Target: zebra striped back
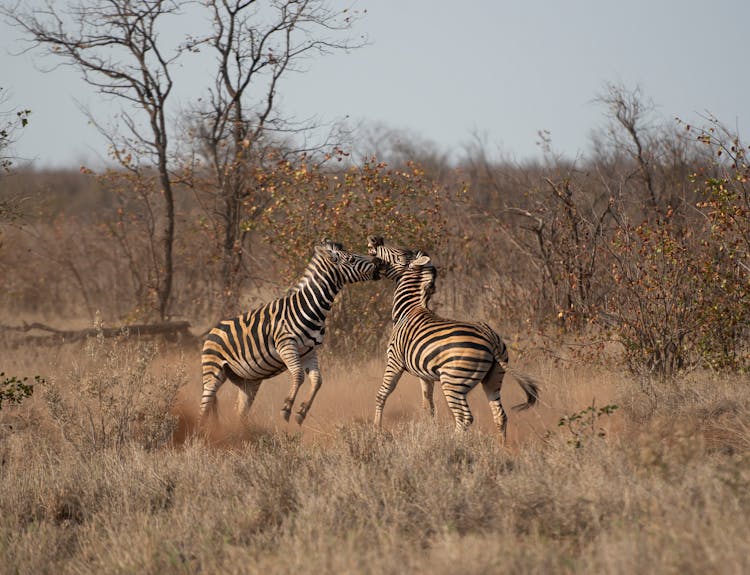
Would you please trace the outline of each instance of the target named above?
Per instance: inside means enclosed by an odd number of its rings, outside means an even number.
[[[486,323],[471,323],[442,318],[429,309],[427,304],[435,288],[436,269],[426,254],[388,247],[377,241],[368,246],[371,254],[376,253],[386,261],[386,276],[398,278],[393,301],[392,316],[394,325],[388,348],[388,359],[382,386],[377,395],[375,421],[379,426],[386,399],[393,390],[405,370],[421,379],[424,402],[433,412],[432,393],[434,381],[439,381],[458,429],[465,429],[474,421],[466,397],[469,391],[481,382],[488,399],[503,443],[506,435],[507,417],[500,401],[500,391],[505,371],[510,371],[518,381],[528,400],[515,408],[524,409],[536,404],[538,396],[538,386],[534,379],[508,366],[508,351],[501,337]]]
[[[419,255],[410,264],[398,282],[393,301],[392,315],[395,326],[393,343],[397,348],[397,352],[403,356],[405,365],[409,371],[421,377],[433,377],[465,382],[472,379],[470,374],[483,375],[498,360],[507,363],[508,355],[506,345],[488,325],[461,322],[440,317],[423,304],[434,282],[435,269],[427,255]],[[482,379],[471,382],[471,388]]]
[[[293,386],[281,412],[287,420],[298,389],[304,378],[304,370],[310,371],[315,393],[320,384],[315,347],[322,344],[325,331],[325,321],[337,294],[345,284],[379,279],[382,263],[376,258],[347,252],[340,244],[326,240],[318,245],[300,280],[285,296],[244,314],[222,321],[210,331],[204,343],[202,356],[203,374],[203,395],[201,405],[201,420],[209,410],[215,409],[216,392],[226,378],[236,384],[245,395],[240,397],[242,412],[247,411],[261,382],[288,369],[292,372]],[[312,392],[310,399],[301,406],[296,420],[301,423],[314,396]]]

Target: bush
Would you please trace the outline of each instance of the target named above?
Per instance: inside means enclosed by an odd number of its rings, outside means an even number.
[[[624,225],[618,230],[612,243],[614,288],[605,318],[614,319],[614,331],[624,347],[624,360],[632,372],[668,378],[697,361],[695,354],[701,328],[700,319],[696,312],[695,294],[699,291],[701,282],[695,260],[691,255],[696,248],[691,233],[680,234],[669,217],[654,224],[644,223],[633,228]]]
[[[692,180],[700,182],[703,199],[697,206],[705,214],[706,232],[699,260],[703,283],[698,314],[704,327],[699,342],[706,364],[719,369],[745,369],[750,358],[747,347],[750,319],[750,190],[748,184],[750,169],[743,145],[737,137],[728,136],[716,126],[700,132],[698,139],[707,146],[715,158],[714,174],[694,174]]]
[[[750,358],[747,347],[750,312],[750,192],[747,185],[750,172],[742,146],[735,137],[729,144],[712,136],[716,131],[702,131],[698,139],[714,149],[717,159],[731,154],[729,161],[719,160],[690,177],[695,182],[700,182],[703,199],[697,203],[698,215],[670,209],[652,220],[633,227],[625,223],[619,225],[612,242],[612,273],[614,284],[605,317],[614,320],[614,331],[624,345],[626,362],[632,371],[670,379],[679,371],[699,366],[720,369],[744,370]]]
[[[166,371],[158,378],[153,372],[153,362],[156,356],[156,346],[149,342],[129,340],[126,333],[117,338],[105,339],[101,333],[87,341],[68,379],[52,380],[45,390],[44,398],[50,413],[64,439],[82,451],[96,451],[107,448],[120,448],[131,443],[150,449],[169,442],[178,420],[171,412],[174,407],[178,388],[185,383],[186,375],[180,366],[176,374]]]

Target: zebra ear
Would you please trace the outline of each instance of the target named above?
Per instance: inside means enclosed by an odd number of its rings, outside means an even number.
[[[343,245],[326,238],[315,246],[315,252],[331,260],[332,262],[337,263],[340,259],[342,254],[339,251],[343,249]]]
[[[427,265],[430,261],[430,257],[424,254],[420,254],[419,256],[410,263],[410,268],[418,267]]]
[[[320,244],[315,246],[314,250],[316,255],[324,257],[328,259],[332,259],[334,255],[330,246],[323,243]]]
[[[342,255],[339,250],[341,249],[341,245],[333,242],[330,242],[322,246],[316,246],[316,252],[321,255],[325,257],[334,263],[338,263],[342,259]]]
[[[384,244],[384,239],[382,236],[370,235],[367,239],[368,243],[368,247],[376,247],[383,246]]]
[[[340,250],[344,249],[342,244],[340,242],[336,242],[328,238],[324,238],[318,245],[328,248],[332,250]]]

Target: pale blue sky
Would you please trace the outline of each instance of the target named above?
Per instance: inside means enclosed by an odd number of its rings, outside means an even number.
[[[750,128],[750,32],[750,0],[565,0],[498,0],[494,1],[360,0],[355,7],[368,12],[353,32],[366,35],[372,44],[351,53],[331,56],[310,63],[307,73],[288,77],[281,90],[283,109],[298,117],[316,116],[329,122],[341,118],[384,124],[433,142],[456,157],[475,132],[483,134],[492,150],[521,161],[536,155],[537,130],[550,130],[554,148],[570,157],[587,152],[590,132],[603,123],[603,109],[593,102],[607,81],[640,88],[657,106],[658,115],[667,121],[677,116],[692,123],[700,122],[698,115],[709,112],[746,135]],[[37,69],[32,55],[13,56],[8,53],[22,49],[18,31],[0,22],[0,84],[11,93],[9,105],[32,109],[31,122],[14,148],[17,155],[34,161],[37,166],[95,165],[106,153],[106,145],[73,102],[77,97],[102,118],[112,114],[113,103],[92,92],[72,68],[45,74]],[[197,63],[178,77],[182,83],[173,111],[201,93],[212,76]],[[35,62],[49,68],[56,61],[46,58]]]

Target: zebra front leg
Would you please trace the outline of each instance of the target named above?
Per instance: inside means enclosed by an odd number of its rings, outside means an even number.
[[[245,380],[236,383],[238,390],[236,408],[242,422],[247,425],[249,421],[249,412],[261,383],[260,381],[249,381]]]
[[[305,361],[304,367],[310,378],[311,386],[310,392],[307,400],[302,402],[298,410],[296,417],[296,423],[301,426],[305,418],[322,383],[322,377],[319,368],[317,355],[313,350]]]
[[[374,423],[376,427],[381,427],[383,409],[388,396],[392,393],[404,371],[404,367],[398,364],[390,358],[389,359],[382,384],[377,394],[375,412]]]
[[[204,426],[209,417],[215,420],[217,413],[217,400],[216,396],[219,389],[226,379],[224,371],[213,364],[204,364],[203,369],[203,389],[199,414],[199,426]]]
[[[285,421],[289,421],[292,408],[298,392],[304,380],[304,372],[302,368],[298,348],[296,342],[292,339],[286,339],[279,345],[277,345],[277,349],[292,377],[292,384],[281,410],[281,414]]]
[[[423,408],[427,410],[430,416],[434,418],[435,410],[433,394],[434,386],[434,380],[420,379],[422,394],[422,402]]]

